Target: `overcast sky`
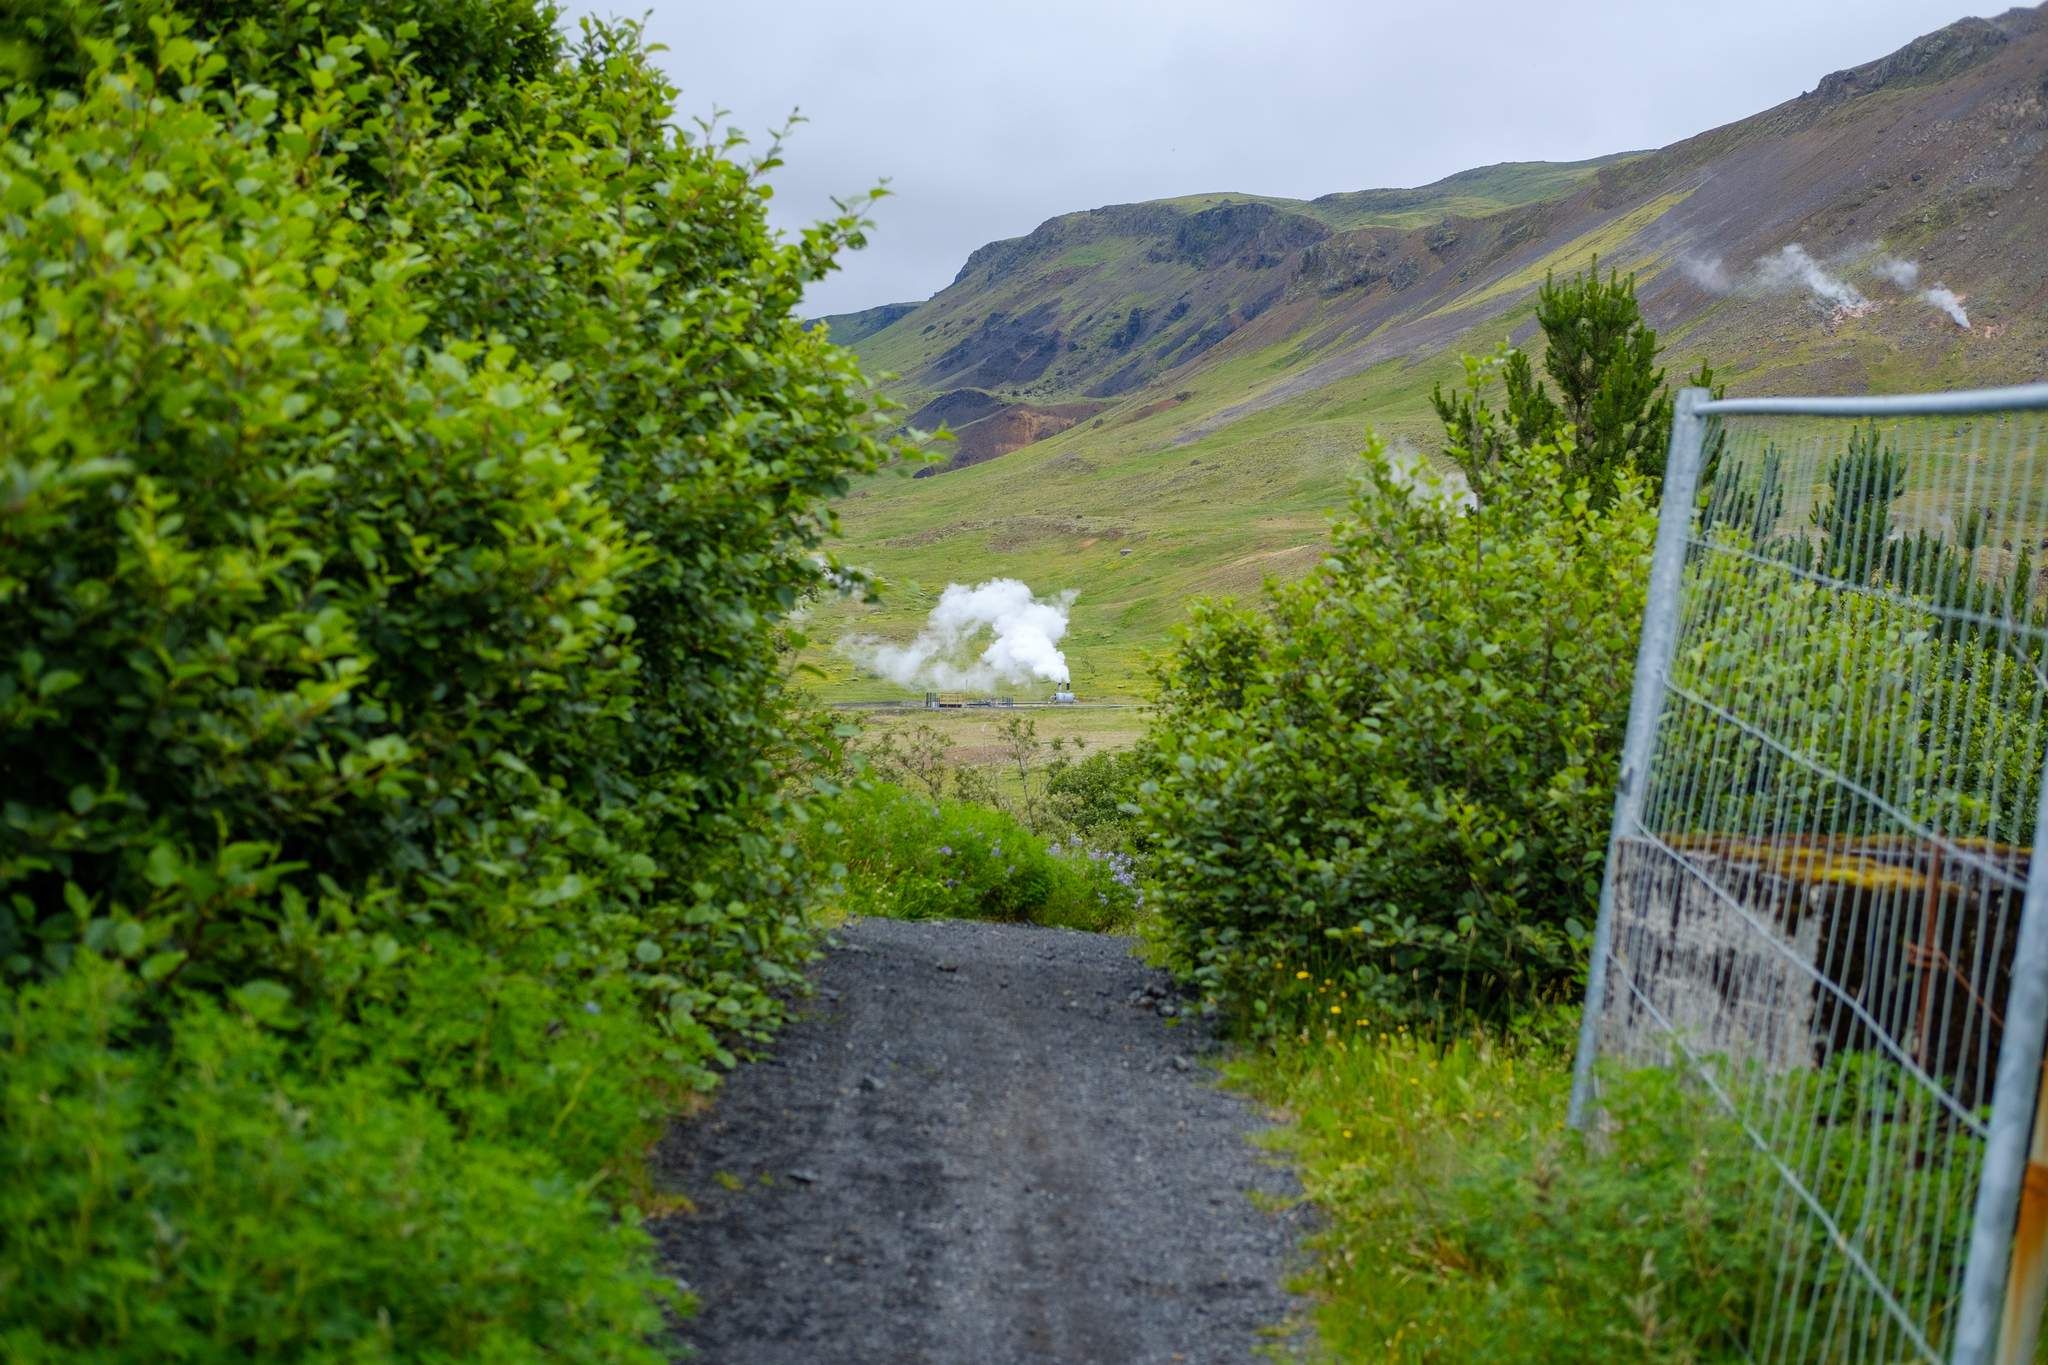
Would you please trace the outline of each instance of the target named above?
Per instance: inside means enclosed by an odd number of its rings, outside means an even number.
[[[1418,0],[1042,0],[639,0],[617,6],[573,0],[571,10],[636,13],[651,3],[650,30],[691,114],[727,108],[739,127],[766,132],[799,108],[805,117],[775,178],[777,222],[794,226],[887,177],[894,195],[877,206],[871,244],[806,300],[814,314],[924,298],[948,284],[971,249],[1075,209],[1197,192],[1236,191],[1306,198],[1332,191],[1423,184],[1459,170],[1505,160],[1569,160],[1668,143],[1808,91],[1823,74],[1878,57],[1961,16],[1967,0],[1471,0],[1445,7]]]

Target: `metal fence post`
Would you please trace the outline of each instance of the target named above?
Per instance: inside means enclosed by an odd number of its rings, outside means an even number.
[[[1611,948],[1616,848],[1622,828],[1641,817],[1644,780],[1664,702],[1664,682],[1675,647],[1681,581],[1700,475],[1708,422],[1696,408],[1712,396],[1705,388],[1686,388],[1677,395],[1649,585],[1615,801],[1615,811],[1604,870],[1568,1114],[1572,1127],[1583,1128],[1589,1118],[1597,1044]]]
[[[1981,1178],[1975,1203],[1968,1256],[1957,1309],[1957,1331],[1952,1359],[1958,1365],[1986,1365],[1999,1338],[2007,1273],[2042,1075],[2044,1029],[2048,1029],[2048,871],[2041,863],[2048,850],[2048,783],[2044,783],[2016,944]]]

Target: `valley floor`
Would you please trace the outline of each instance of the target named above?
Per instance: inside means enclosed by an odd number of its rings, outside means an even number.
[[[1175,1015],[1166,977],[1132,958],[1130,939],[999,923],[850,921],[817,975],[818,993],[766,1057],[734,1073],[708,1113],[679,1123],[657,1158],[657,1176],[695,1208],[654,1225],[666,1266],[702,1304],[681,1333],[700,1359],[723,1365],[1086,1362],[1138,1365],[1251,1361],[1301,1309],[1280,1287],[1292,1266],[1298,1209],[1292,1177],[1252,1145],[1262,1119],[1200,1059],[1215,1046],[1198,1021]]]

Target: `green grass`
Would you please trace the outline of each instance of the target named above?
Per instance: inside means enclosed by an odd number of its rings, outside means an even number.
[[[1471,307],[1540,285],[1551,271],[1562,276],[1585,270],[1598,258],[1604,272],[1610,268],[1636,273],[1640,282],[1646,282],[1658,266],[1658,258],[1643,254],[1630,254],[1630,245],[1644,229],[1685,200],[1692,190],[1682,188],[1652,199],[1600,225],[1516,271],[1504,275],[1471,292],[1450,299],[1445,307]]]
[[[1886,1314],[1841,1317],[1847,1275],[1836,1236],[1785,1195],[1780,1175],[1704,1088],[1665,1068],[1606,1071],[1595,1138],[1565,1127],[1576,1010],[1553,1008],[1498,1034],[1475,1030],[1437,1040],[1385,1030],[1334,992],[1327,1029],[1233,1062],[1229,1078],[1278,1111],[1286,1123],[1268,1141],[1294,1163],[1320,1219],[1298,1289],[1313,1297],[1317,1362],[1736,1361],[1763,1339],[1828,1341],[1828,1359],[1897,1358],[1901,1335]],[[1980,1143],[1931,1117],[1935,1107],[1882,1058],[1844,1051],[1817,1069],[1765,1076],[1721,1065],[1722,1087],[1763,1086],[1770,1107],[1817,1115],[1807,1136],[1784,1133],[1815,1200],[1850,1220],[1853,1243],[1892,1274],[1917,1277],[1903,1298],[1923,1315],[1917,1326],[1931,1342],[1948,1339],[1956,1297],[1952,1265],[1930,1252],[1965,1240]],[[1900,1163],[1900,1133],[1917,1134],[1909,1161]]]
[[[1563,1124],[1569,1085],[1571,1011],[1561,1011],[1508,1038],[1476,1032],[1438,1043],[1356,1018],[1337,1000],[1326,1036],[1239,1060],[1230,1077],[1290,1120],[1271,1143],[1295,1163],[1321,1226],[1308,1243],[1314,1264],[1295,1287],[1313,1296],[1316,1361],[1544,1362],[1570,1360],[1734,1360],[1756,1286],[1757,1245],[1743,1234],[1741,1184],[1751,1167],[1700,1136],[1696,1102],[1660,1076],[1617,1112],[1606,1152],[1596,1153]]]
[[[1049,845],[1012,816],[981,805],[947,798],[935,800],[888,783],[872,782],[852,786],[828,803],[803,833],[812,853],[844,870],[828,913],[910,919],[949,918],[1022,922],[1094,931],[1126,930],[1140,918],[1140,905],[1128,863],[1090,857],[1081,846]]]
[[[1180,435],[1292,372],[1290,345],[1239,356],[1185,380],[1190,399],[1133,422],[1134,403],[997,460],[925,480],[901,471],[865,479],[840,505],[848,558],[882,576],[885,586],[879,608],[831,601],[814,609],[804,625],[813,642],[801,659],[819,671],[811,686],[827,701],[917,696],[864,672],[832,646],[850,632],[909,638],[948,583],[1012,575],[1040,592],[1079,591],[1064,646],[1078,691],[1100,701],[1144,696],[1149,659],[1165,646],[1189,599],[1198,595],[1254,596],[1266,577],[1292,578],[1313,565],[1327,541],[1328,513],[1341,502],[1368,429],[1411,440],[1427,439],[1435,424],[1427,402],[1430,383],[1456,376],[1455,351],[1415,364],[1399,358],[1241,418],[1184,445]],[[1491,323],[1469,345],[1490,347],[1502,333]]]

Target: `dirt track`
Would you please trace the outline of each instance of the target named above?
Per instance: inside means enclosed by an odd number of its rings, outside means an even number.
[[[766,1059],[740,1069],[707,1114],[678,1125],[656,1158],[661,1183],[690,1196],[698,1211],[656,1225],[665,1265],[702,1300],[682,1337],[713,1365],[1084,1362],[1124,1365],[1245,1361],[1298,1306],[1282,1292],[1297,1215],[1256,1208],[1252,1195],[1288,1196],[1293,1182],[1248,1142],[1264,1120],[1239,1098],[1219,1090],[1201,1055],[1210,1044],[1197,1021],[1160,1016],[1164,978],[1130,958],[1128,940],[1010,925],[862,921],[849,925],[818,973],[819,992]]]

